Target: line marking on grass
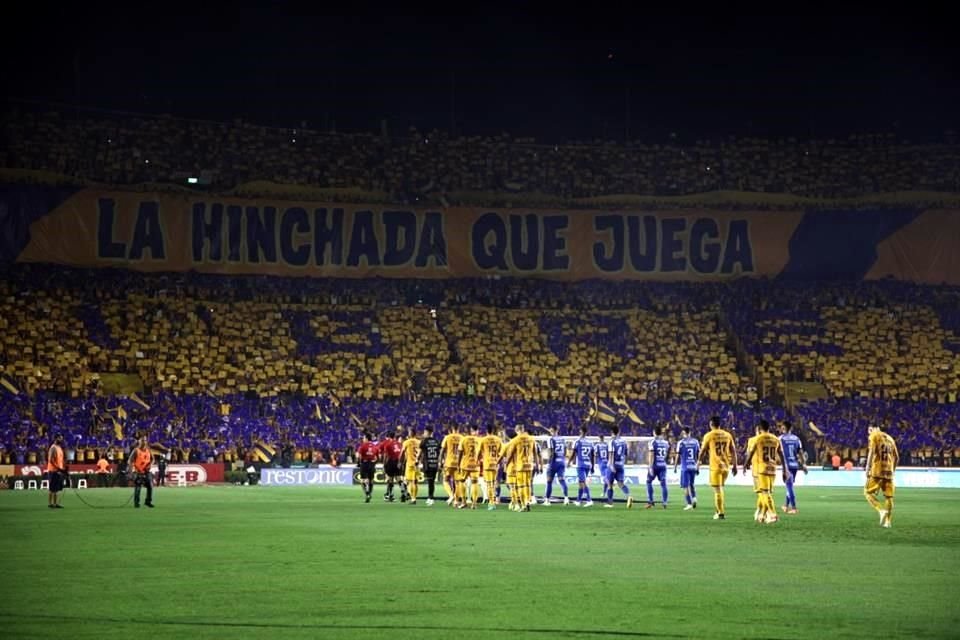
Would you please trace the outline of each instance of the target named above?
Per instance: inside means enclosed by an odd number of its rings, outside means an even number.
[[[247,622],[204,620],[185,620],[130,618],[116,618],[97,616],[81,616],[15,613],[0,612],[0,619],[27,621],[54,621],[87,622],[93,624],[105,624],[153,625],[194,627],[217,627],[230,628],[308,630],[405,630],[459,632],[548,634],[567,636],[601,636],[657,638],[683,638],[688,636],[679,634],[657,633],[638,631],[593,629],[589,630],[562,628],[463,627],[444,625],[336,624],[313,623]]]

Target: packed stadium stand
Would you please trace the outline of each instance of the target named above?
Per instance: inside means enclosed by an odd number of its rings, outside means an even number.
[[[271,128],[240,121],[214,122],[8,102],[0,128],[0,167],[54,172],[84,181],[115,185],[146,183],[185,184],[187,177],[199,177],[214,187],[233,187],[257,181],[379,192],[404,200],[425,192],[447,193],[452,203],[463,193],[525,193],[577,198],[624,194],[671,196],[722,190],[782,193],[815,197],[840,197],[903,191],[960,192],[960,146],[953,135],[913,142],[888,134],[865,134],[822,140],[732,138],[681,143],[672,140],[661,144],[619,143],[596,140],[546,144],[522,137],[451,137],[440,131],[420,132],[412,128],[398,135],[323,132],[304,128]]]
[[[106,448],[126,449],[140,432],[172,451],[173,460],[249,461],[257,441],[290,448],[295,460],[348,459],[361,429],[477,423],[555,425],[568,435],[587,419],[597,428],[619,421],[630,434],[647,434],[654,425],[669,424],[671,438],[687,423],[701,433],[711,415],[720,415],[742,444],[758,418],[794,420],[819,463],[838,451],[845,460],[861,461],[868,423],[884,423],[914,462],[932,465],[960,463],[960,288],[886,280],[830,283],[747,278],[719,282],[561,281],[511,278],[471,278],[442,280],[302,278],[77,268],[31,263],[3,264],[0,289],[0,464],[38,462],[51,429],[66,432],[70,458],[87,461]],[[181,188],[188,176],[204,176],[202,187],[228,189],[255,182],[381,192],[398,201],[431,192],[455,202],[459,194],[528,193],[570,198],[623,194],[671,196],[724,189],[834,198],[903,190],[960,192],[960,149],[954,139],[919,145],[882,135],[818,141],[732,139],[684,146],[582,142],[550,146],[513,138],[457,138],[411,131],[402,137],[321,132],[12,104],[0,125],[0,165],[11,180],[123,186],[147,184]],[[821,388],[822,397],[790,401],[789,384],[799,381]],[[112,378],[134,383],[136,391],[111,387]]]

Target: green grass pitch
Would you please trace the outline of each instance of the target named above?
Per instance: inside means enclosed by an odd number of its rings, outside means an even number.
[[[5,537],[1,563],[0,638],[42,638],[400,638],[436,639],[585,637],[860,638],[868,637],[941,638],[960,636],[960,490],[899,490],[893,528],[885,530],[858,490],[803,488],[798,491],[799,513],[769,527],[753,523],[753,493],[739,487],[728,491],[728,521],[712,521],[712,496],[702,491],[700,509],[683,513],[677,489],[669,510],[580,508],[557,505],[525,513],[452,510],[440,502],[434,506],[383,503],[381,486],[371,504],[363,504],[360,488],[208,487],[158,489],[155,509],[88,508],[68,489],[62,511],[47,510],[45,494],[37,491],[0,491],[0,520]],[[124,503],[129,490],[84,491],[86,500],[107,507]]]

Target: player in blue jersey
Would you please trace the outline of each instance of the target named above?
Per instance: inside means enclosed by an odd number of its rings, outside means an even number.
[[[594,453],[595,469],[599,471],[602,488],[601,497],[605,497],[610,487],[609,476],[609,443],[606,442],[602,432],[598,437],[598,441],[594,446]]]
[[[586,439],[588,429],[585,425],[580,428],[580,437],[574,444],[569,460],[569,465],[576,465],[579,486],[576,504],[589,508],[593,504],[587,482],[589,476],[593,473],[595,460],[593,443]]]
[[[650,509],[654,507],[654,494],[653,483],[654,479],[658,480],[661,486],[662,506],[666,510],[668,502],[668,491],[666,477],[669,452],[669,443],[663,435],[663,427],[654,427],[654,439],[648,444],[648,471],[646,483],[648,500],[646,508]]]
[[[700,444],[698,440],[691,437],[690,427],[683,426],[681,430],[681,440],[677,443],[674,472],[680,466],[680,484],[685,493],[686,505],[683,510],[695,509],[697,504],[695,481],[699,471],[698,461],[700,453]]]
[[[610,458],[609,463],[609,483],[606,496],[607,500],[604,506],[608,508],[613,508],[613,486],[615,482],[626,497],[626,508],[633,508],[633,498],[630,494],[629,488],[625,485],[625,469],[627,453],[627,444],[619,435],[619,426],[612,426],[611,431],[611,439],[609,447]]]
[[[788,472],[786,476],[786,501],[782,508],[785,513],[792,514],[798,513],[794,486],[795,480],[800,470],[808,474],[805,462],[805,456],[800,438],[792,432],[792,424],[785,420],[780,423],[780,439],[784,457]]]
[[[548,443],[548,452],[549,458],[546,476],[547,483],[545,495],[543,502],[544,506],[549,506],[551,500],[553,484],[555,477],[558,481],[564,496],[563,502],[565,505],[570,503],[568,495],[568,488],[564,477],[566,465],[566,445],[564,439],[558,436],[556,427],[551,426],[547,429],[550,436]]]

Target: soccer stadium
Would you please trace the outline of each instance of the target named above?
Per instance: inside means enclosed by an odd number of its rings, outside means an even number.
[[[469,82],[489,88],[495,77],[462,70],[443,81],[439,110],[411,106],[410,126],[345,127],[246,113],[226,89],[187,87],[174,105],[129,107],[110,92],[91,102],[100,69],[76,45],[74,98],[28,89],[44,82],[19,76],[25,95],[0,102],[0,526],[7,537],[0,567],[7,584],[0,613],[2,638],[360,638],[633,637],[656,638],[946,638],[960,635],[955,594],[960,574],[960,148],[954,131],[931,115],[918,136],[893,128],[869,133],[835,113],[846,134],[762,134],[711,124],[701,111],[678,113],[690,126],[679,133],[639,127],[640,108],[619,84],[638,53],[625,36],[568,81],[606,77],[621,130],[603,123],[601,136],[559,116],[548,134],[539,120],[469,110]],[[531,38],[528,55],[561,55],[549,44],[574,23]],[[227,104],[198,118],[187,102],[218,90]],[[455,50],[449,34],[420,52],[432,61]],[[371,62],[342,67],[375,82]],[[258,68],[284,74],[281,52]],[[390,40],[377,55],[386,59],[406,46]],[[485,117],[512,134],[486,131]],[[762,117],[738,102],[737,116]]]

